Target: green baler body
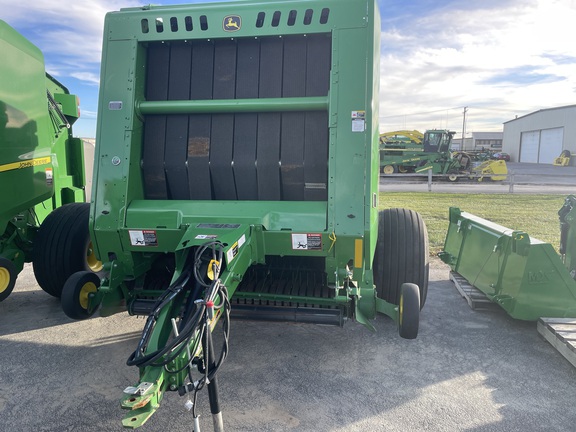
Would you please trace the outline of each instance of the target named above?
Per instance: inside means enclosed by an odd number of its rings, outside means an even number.
[[[76,97],[69,94],[68,90],[45,72],[44,59],[40,50],[5,22],[0,20],[0,51],[3,57],[0,66],[0,256],[14,262],[20,271],[24,262],[31,260],[30,253],[35,231],[44,218],[55,208],[70,202],[84,201],[84,178],[83,149],[81,140],[72,137],[70,128],[65,125],[73,123],[79,116]],[[53,99],[51,104],[47,91]]]
[[[322,265],[328,287],[338,288],[349,275],[357,283],[347,294],[333,290],[329,299],[317,299],[320,304],[352,305],[349,295],[365,298],[355,306],[358,319],[374,317],[376,311],[372,267],[377,234],[379,161],[378,148],[378,115],[380,28],[378,9],[373,0],[290,1],[250,2],[123,9],[106,15],[91,214],[91,234],[95,246],[109,273],[99,290],[102,316],[117,312],[119,299],[136,295],[123,285],[121,296],[116,288],[125,280],[139,280],[160,255],[175,253],[216,238],[226,245],[227,274],[224,281],[231,295],[242,297],[236,289],[249,266],[267,263],[271,257],[313,258]],[[276,299],[291,293],[277,293]],[[260,298],[274,295],[261,292]]]

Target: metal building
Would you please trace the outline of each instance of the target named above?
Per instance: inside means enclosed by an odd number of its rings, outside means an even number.
[[[576,155],[576,105],[570,105],[561,107],[542,109],[504,123],[503,144],[503,151],[511,154],[511,160],[517,162],[551,164],[564,150],[568,150],[572,155]],[[570,165],[574,165],[576,161],[573,156]]]
[[[470,137],[466,137],[464,141],[464,145],[462,145],[462,138],[452,140],[451,148],[455,150],[472,151],[490,150],[495,151],[502,151],[503,132],[472,132]]]

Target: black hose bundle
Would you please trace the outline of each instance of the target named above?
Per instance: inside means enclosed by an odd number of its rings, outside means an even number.
[[[219,277],[223,260],[223,245],[219,242],[212,241],[204,244],[196,249],[192,266],[187,266],[177,280],[168,287],[158,299],[152,311],[149,315],[136,349],[127,360],[127,365],[140,367],[157,366],[165,367],[179,356],[191,343],[194,337],[200,337],[199,342],[203,345],[205,376],[194,386],[196,391],[202,388],[204,384],[214,377],[227,355],[230,324],[230,304],[226,287],[220,282]],[[184,295],[189,291],[183,315],[179,325],[178,334],[169,340],[164,347],[148,354],[144,354],[161,311],[180,295]],[[208,369],[208,347],[212,346],[210,323],[214,311],[221,311],[223,326],[223,344],[221,354],[212,367]],[[202,269],[206,273],[209,265],[211,269],[212,280],[202,275]],[[169,370],[169,372],[176,373],[190,366],[191,361],[178,371]],[[206,263],[206,252],[211,252],[210,260]],[[204,296],[199,298],[203,288]],[[190,282],[193,275],[195,284]],[[219,299],[219,304],[215,304],[215,299]]]

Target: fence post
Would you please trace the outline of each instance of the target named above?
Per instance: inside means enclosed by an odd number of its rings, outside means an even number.
[[[514,172],[512,171],[509,175],[509,193],[514,193]]]
[[[431,192],[432,190],[432,169],[429,169],[428,172],[428,192]]]

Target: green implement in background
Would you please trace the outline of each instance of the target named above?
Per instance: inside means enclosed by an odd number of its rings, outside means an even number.
[[[450,223],[443,251],[439,255],[453,270],[486,295],[489,299],[498,304],[514,318],[525,320],[536,320],[541,317],[576,317],[576,242],[575,218],[576,214],[576,197],[572,195],[567,197],[563,206],[559,211],[561,231],[560,257],[551,245],[530,237],[527,233],[509,229],[452,207],[449,214]]]
[[[70,207],[64,208],[65,204],[85,202],[83,144],[81,140],[72,136],[71,126],[79,116],[77,98],[55,79],[45,72],[44,59],[39,49],[6,23],[0,20],[0,50],[2,57],[0,64],[0,301],[8,297],[25,262],[33,262],[37,280],[42,288],[50,294],[59,297],[63,284],[72,273],[86,267],[75,257],[81,257],[89,248],[87,204],[72,205],[76,210],[83,208],[83,215],[70,218]],[[63,228],[55,229],[62,218]],[[76,239],[67,238],[69,233],[76,235]],[[59,209],[55,216],[49,217],[55,209]]]

